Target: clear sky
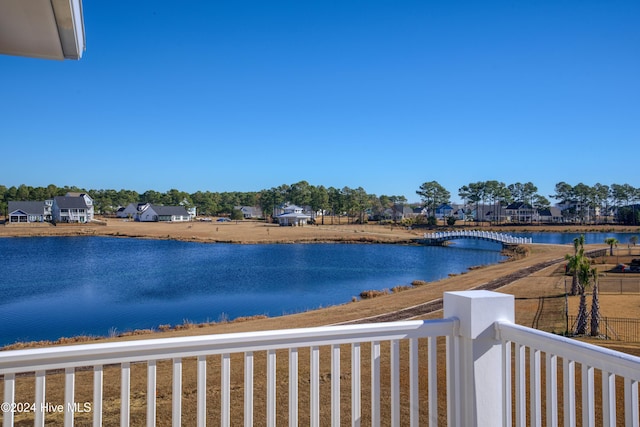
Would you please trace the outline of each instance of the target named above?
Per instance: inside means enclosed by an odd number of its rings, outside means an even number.
[[[62,62],[0,55],[0,138],[1,144],[0,185],[54,185],[99,189],[210,191],[255,191],[305,180],[312,185],[362,187],[370,194],[403,195],[410,201],[420,200],[415,192],[423,182],[438,181],[458,200],[458,188],[475,181],[533,182],[544,197],[553,194],[556,182],[640,185],[640,2],[636,0],[470,1],[380,1],[376,0],[216,1],[84,1],[87,50],[81,60]]]

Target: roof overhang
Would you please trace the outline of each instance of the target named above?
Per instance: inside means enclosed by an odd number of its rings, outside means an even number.
[[[85,35],[82,8],[82,0],[0,0],[0,54],[4,54],[49,59],[80,59],[85,49]]]

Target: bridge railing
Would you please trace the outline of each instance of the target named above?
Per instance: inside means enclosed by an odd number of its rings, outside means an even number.
[[[532,243],[532,238],[512,236],[508,234],[490,231],[472,230],[467,230],[463,231],[450,231],[430,233],[424,233],[424,239],[438,241],[443,241],[461,238],[479,239],[493,241],[505,244],[528,244]]]

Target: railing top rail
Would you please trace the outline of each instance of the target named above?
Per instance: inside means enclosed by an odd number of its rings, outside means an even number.
[[[211,335],[86,344],[0,352],[0,374],[13,373],[96,365],[208,355],[327,345],[452,335],[456,323],[456,319],[423,320],[367,324],[344,325],[271,331],[264,331]]]
[[[622,376],[640,382],[640,357],[635,356],[561,336],[552,334],[523,326],[506,322],[496,322],[495,326],[500,339],[504,341],[510,341],[580,363],[614,374]]]

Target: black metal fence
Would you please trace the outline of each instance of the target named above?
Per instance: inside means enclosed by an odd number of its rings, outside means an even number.
[[[616,340],[627,342],[640,342],[640,319],[621,318],[603,317],[600,320],[599,333],[598,335],[607,339]],[[576,316],[568,315],[568,321],[570,330],[575,330]],[[590,322],[587,322],[588,327],[590,327]]]
[[[640,293],[640,277],[598,277],[598,289],[600,293],[613,294],[624,294],[628,293],[632,294],[636,294]]]

